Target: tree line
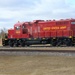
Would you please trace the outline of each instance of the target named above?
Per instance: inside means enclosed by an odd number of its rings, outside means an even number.
[[[1,30],[0,28],[0,38],[5,38],[5,34],[6,36],[7,34],[8,33],[6,28],[2,28]]]

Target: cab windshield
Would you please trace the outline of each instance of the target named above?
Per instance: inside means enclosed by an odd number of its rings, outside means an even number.
[[[17,25],[16,30],[20,30],[20,26],[18,26]]]

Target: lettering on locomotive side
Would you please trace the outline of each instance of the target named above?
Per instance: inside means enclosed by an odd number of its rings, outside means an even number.
[[[64,26],[61,26],[60,29],[66,29],[68,27]]]
[[[47,31],[50,30],[54,30],[65,29],[68,27],[64,26],[59,26],[61,27],[57,26],[53,26],[55,27],[45,27],[42,29],[46,31],[47,29]]]
[[[53,27],[50,29],[55,30],[60,29],[60,27]]]
[[[48,27],[44,27],[46,28],[43,28],[43,30],[50,30],[52,28]]]

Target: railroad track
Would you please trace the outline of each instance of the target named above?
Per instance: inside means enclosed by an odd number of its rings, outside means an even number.
[[[75,47],[56,47],[44,46],[36,46],[24,47],[11,47],[5,46],[7,47],[0,46],[0,51],[28,51],[37,52],[35,51],[43,52],[41,51],[46,52],[75,52]]]
[[[60,56],[75,56],[75,47],[57,47],[43,46],[45,47],[41,46],[37,46],[23,47],[4,47],[0,46],[0,55],[47,55]]]

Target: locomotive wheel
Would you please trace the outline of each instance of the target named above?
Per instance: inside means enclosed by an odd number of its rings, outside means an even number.
[[[26,45],[29,47],[31,45]]]
[[[11,43],[8,45],[11,47],[13,47],[13,44]]]
[[[57,41],[57,46],[61,46],[62,42],[59,38]]]
[[[52,40],[51,43],[52,46],[56,46],[57,43],[56,40]]]
[[[17,47],[18,47],[18,43],[14,43],[14,46]]]
[[[9,40],[9,46],[12,47],[13,47],[13,44],[11,40]]]
[[[67,39],[66,44],[66,46],[72,46],[72,41],[69,39]]]
[[[21,43],[21,46],[24,47],[26,45],[23,43]]]
[[[19,46],[18,40],[14,40],[14,46],[17,47]]]
[[[25,46],[25,44],[23,40],[19,40],[19,44],[23,47]]]

